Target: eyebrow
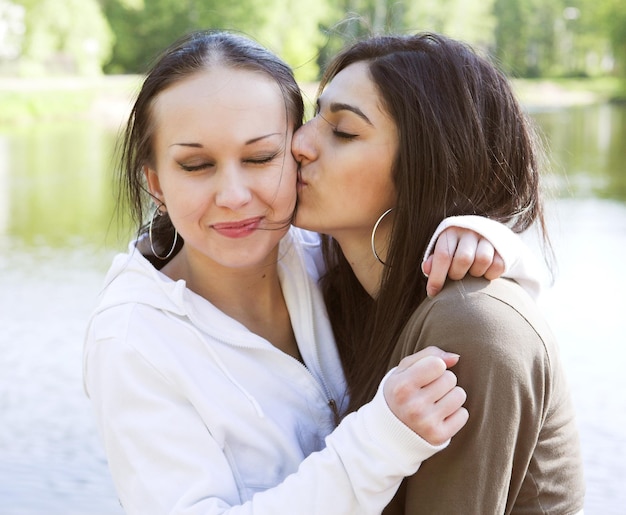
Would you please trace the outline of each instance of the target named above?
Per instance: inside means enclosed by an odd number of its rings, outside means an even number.
[[[346,110],[352,112],[358,116],[371,126],[373,126],[373,124],[367,116],[357,107],[350,104],[339,102],[331,102],[329,105],[330,112],[335,113]],[[321,103],[319,99],[317,100],[318,112],[321,107]]]
[[[193,142],[177,142],[179,143],[174,143],[170,145],[170,147],[175,146],[179,146],[195,148],[205,148],[201,143]],[[281,134],[282,133],[272,133],[261,136],[245,141],[243,145],[251,145],[257,142],[270,137]]]

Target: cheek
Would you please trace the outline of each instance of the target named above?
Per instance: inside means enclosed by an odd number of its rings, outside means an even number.
[[[173,220],[185,223],[194,222],[203,217],[209,208],[209,204],[205,197],[196,194],[196,196],[188,195],[181,197],[183,199],[170,209],[168,209]]]
[[[286,212],[291,213],[295,208],[297,194],[296,189],[297,175],[295,161],[292,166],[291,164],[285,166],[282,171],[278,171],[274,179],[267,178],[260,186],[262,193],[264,199],[272,206],[275,211]]]
[[[180,220],[188,219],[198,217],[205,211],[212,200],[214,193],[209,184],[205,182],[188,180],[187,181],[174,180],[170,181],[162,181],[164,196],[164,201],[171,216],[175,217]]]
[[[364,164],[359,173],[351,176],[349,182],[346,181],[343,185],[345,201],[355,205],[359,204],[364,211],[370,211],[377,213],[395,205],[395,187],[391,178],[391,170],[388,169],[387,162],[376,163],[374,160]]]

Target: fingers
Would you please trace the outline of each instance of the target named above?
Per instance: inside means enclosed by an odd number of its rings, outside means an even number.
[[[430,270],[427,283],[427,295],[431,297],[435,296],[442,288],[448,275],[458,243],[457,228],[452,227],[447,229],[441,234],[437,240],[432,256],[429,256],[430,262]]]
[[[453,280],[462,280],[468,273],[475,277],[484,277],[489,280],[496,279],[504,273],[505,268],[503,260],[489,240],[483,238],[472,230],[455,227],[448,227],[438,238],[433,253],[422,265],[423,272],[428,276],[427,287],[427,296],[433,297],[442,290],[447,277]]]
[[[483,266],[486,271],[487,266],[479,259],[487,260],[491,264],[491,258],[487,258],[489,247],[482,245],[483,255],[478,255],[478,250],[481,249],[480,244],[480,237],[476,232],[464,230],[459,236],[459,239],[448,274],[449,277],[454,280],[459,280],[465,277],[472,266],[476,264],[479,267]],[[489,242],[486,243],[491,246]]]
[[[429,355],[413,363],[403,370],[397,370],[389,376],[384,386],[385,399],[392,412],[405,424],[431,444],[438,445],[450,438],[465,424],[469,416],[466,410],[462,407],[466,399],[465,391],[457,385],[456,375],[445,367],[443,361],[437,356]]]
[[[460,356],[458,354],[445,351],[435,346],[429,346],[417,352],[402,359],[397,368],[400,372],[401,371],[406,369],[418,361],[428,356],[432,356],[440,358],[444,361],[445,365],[449,368],[455,365],[458,361]]]
[[[408,389],[406,395],[409,396],[414,388],[421,388],[431,383],[440,377],[447,369],[445,362],[438,356],[430,355],[420,358],[416,358],[413,354],[405,363],[406,357],[400,364],[404,364],[404,368],[399,367],[390,378],[395,386],[394,395],[403,396],[403,389]]]
[[[496,252],[494,256],[493,262],[492,264],[485,273],[484,276],[487,280],[492,280],[496,279],[504,274],[505,270],[505,264],[503,258]]]
[[[462,407],[467,399],[467,395],[464,389],[456,384],[456,375],[451,383],[452,379],[446,378],[448,383],[449,389],[444,391],[437,399],[436,407],[439,411],[442,418],[445,419],[452,415]],[[449,370],[448,373],[454,375]]]
[[[423,261],[422,266],[422,271],[425,276],[428,277],[430,276],[432,268],[433,255],[432,254],[426,258],[427,259]]]
[[[466,393],[461,387],[455,386],[433,405],[432,410],[420,421],[416,422],[417,432],[420,436],[433,445],[439,445],[455,435],[465,424],[469,417],[469,413],[463,406],[466,400]]]
[[[469,269],[469,274],[475,277],[483,277],[494,261],[495,249],[489,241],[483,238],[480,238],[474,250],[475,252],[474,259]],[[470,241],[468,245],[473,244]]]
[[[469,413],[467,409],[463,407],[461,407],[444,420],[442,430],[438,436],[438,442],[434,445],[440,445],[459,432],[466,424],[469,418]]]

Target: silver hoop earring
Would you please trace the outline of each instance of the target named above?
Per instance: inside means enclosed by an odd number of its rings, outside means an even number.
[[[378,219],[373,228],[371,236],[371,248],[373,253],[375,257],[382,265],[387,266],[385,262],[381,259],[377,253],[375,246],[375,235],[378,227],[381,222],[385,216],[389,214],[394,208],[390,208],[384,212]]]
[[[168,253],[164,256],[159,255],[156,251],[153,242],[153,225],[154,221],[157,216],[162,216],[163,214],[160,210],[161,205],[156,206],[150,221],[149,228],[149,235],[150,247],[154,256],[161,260],[166,260],[171,256],[175,249],[178,237],[178,233],[175,227],[175,234],[173,243],[171,248]]]

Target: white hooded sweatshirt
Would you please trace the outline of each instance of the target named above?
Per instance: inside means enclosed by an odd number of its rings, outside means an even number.
[[[122,504],[129,515],[248,513],[261,514],[321,514],[380,513],[394,494],[402,478],[415,472],[422,461],[437,451],[398,420],[388,408],[381,391],[371,403],[345,419],[335,431],[335,411],[346,407],[345,382],[317,279],[319,275],[319,245],[318,236],[293,228],[280,244],[279,274],[292,325],[306,367],[187,289],[184,281],[173,281],[154,268],[133,246],[113,261],[99,305],[90,321],[85,350],[85,386],[96,412],[97,423],[104,440],[111,473]]]
[[[85,344],[84,363],[85,388],[92,401],[113,479],[121,502],[128,515],[199,514],[379,514],[394,495],[403,477],[415,473],[422,461],[446,446],[432,447],[396,418],[388,408],[381,390],[369,404],[346,417],[335,430],[335,413],[346,408],[346,386],[318,282],[322,267],[318,236],[292,227],[280,244],[279,273],[281,284],[304,365],[278,349],[186,288],[185,281],[173,281],[153,267],[131,243],[128,254],[117,255],[107,276],[100,302],[90,321]]]

